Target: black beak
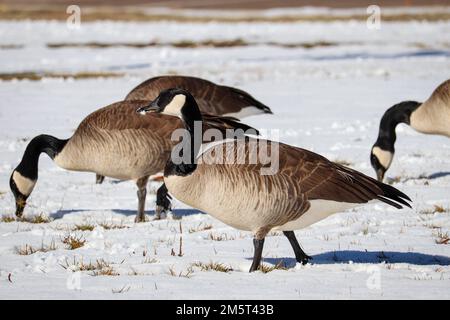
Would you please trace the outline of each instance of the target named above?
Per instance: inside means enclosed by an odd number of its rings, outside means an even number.
[[[16,211],[15,213],[18,218],[22,217],[28,196],[23,195],[18,189],[11,175],[10,182],[10,187],[15,199],[16,207]]]
[[[378,181],[383,182],[385,171],[384,169],[380,168],[376,170],[377,178]]]
[[[26,205],[26,198],[23,196],[17,196],[16,199],[16,211],[15,213],[18,218],[22,217],[24,209]]]
[[[161,111],[159,106],[158,103],[158,99],[157,99],[153,101],[148,105],[139,108],[135,111],[141,114],[152,113],[157,113]]]

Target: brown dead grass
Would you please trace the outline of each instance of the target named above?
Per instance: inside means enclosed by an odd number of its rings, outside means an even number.
[[[15,73],[0,73],[0,80],[2,81],[23,80],[38,81],[44,78],[53,78],[72,79],[79,80],[97,78],[115,78],[124,76],[120,73],[104,72],[90,72],[68,73],[54,73],[24,72],[19,72]]]
[[[108,43],[98,42],[76,43],[71,42],[49,43],[48,42],[47,47],[52,49],[71,48],[80,48],[103,49],[118,47],[140,48],[157,47],[163,47],[168,46],[181,49],[204,48],[224,48],[239,47],[263,45],[280,47],[285,48],[299,48],[310,49],[320,47],[338,46],[340,43],[329,42],[325,41],[292,43],[270,42],[250,42],[240,38],[236,39],[224,40],[215,40],[211,39],[202,41],[184,40],[173,42],[156,42],[142,43],[132,42],[128,43],[126,42]]]
[[[284,263],[283,261],[279,261],[276,265],[268,265],[261,263],[261,264],[258,270],[262,272],[263,273],[267,273],[271,272],[275,270],[287,270],[287,268]]]
[[[208,230],[210,230],[214,227],[210,224],[205,224],[201,223],[197,226],[189,228],[188,232],[190,233],[194,233],[203,231]]]
[[[17,218],[17,221],[21,222],[25,222],[29,223],[36,224],[48,223],[52,221],[52,219],[46,215],[42,213],[38,215],[28,216],[24,216],[20,218]]]
[[[16,253],[20,255],[29,255],[33,254],[37,252],[47,252],[57,250],[56,245],[54,241],[53,241],[49,244],[51,245],[45,245],[43,242],[40,247],[33,247],[32,245],[26,244],[25,245],[20,247],[16,247]]]
[[[208,16],[189,16],[173,13],[160,13],[146,12],[138,8],[132,9],[128,9],[108,7],[83,7],[82,17],[82,21],[114,20],[115,21],[134,21],[151,22],[168,21],[180,23],[207,23],[211,22],[232,23],[242,22],[251,23],[283,23],[345,21],[351,20],[366,21],[368,16],[364,14],[330,15],[323,14],[309,15],[288,15],[266,16],[256,15],[238,16],[216,16],[212,15]],[[31,6],[10,6],[2,5],[0,8],[0,20],[56,20],[63,21],[67,20],[66,8],[62,6],[49,6],[45,7]],[[383,14],[383,21],[401,21],[420,20],[431,21],[450,20],[450,13],[445,12],[424,12]]]
[[[429,209],[424,209],[420,211],[420,214],[429,214],[442,213],[446,213],[450,212],[450,208],[446,208],[441,205],[434,205],[433,208]]]
[[[110,263],[102,259],[98,259],[95,263],[90,262],[85,264],[82,258],[78,260],[74,257],[72,262],[69,262],[67,258],[64,263],[60,266],[67,270],[71,270],[72,272],[85,271],[90,271],[92,276],[98,276],[102,275],[107,276],[117,276],[119,275],[114,269]]]
[[[79,224],[75,225],[72,229],[74,231],[93,231],[95,227],[95,225],[88,223],[82,223],[84,224]]]
[[[174,268],[175,267],[170,267],[168,271],[168,274],[174,277],[187,278],[191,278],[194,271],[192,267],[189,267],[184,271],[177,272]]]
[[[450,240],[450,236],[449,236],[448,232],[444,232],[440,230],[439,230],[436,235],[436,240],[435,240],[437,244],[449,244]]]
[[[235,240],[235,237],[233,236],[231,236],[225,233],[219,234],[211,232],[208,235],[207,239],[215,241],[224,241]]]
[[[82,247],[85,245],[86,241],[82,236],[76,236],[69,234],[70,235],[66,235],[61,241],[67,246],[67,249],[72,250],[74,250]]]
[[[100,226],[106,230],[126,229],[131,227],[128,226],[123,224],[123,222],[122,222],[119,224],[118,224],[111,222],[103,222],[98,224]]]
[[[16,221],[15,217],[11,215],[2,215],[0,219],[0,221],[6,223],[10,223]]]
[[[230,266],[225,265],[221,263],[212,262],[212,261],[208,263],[198,262],[196,262],[192,264],[192,267],[195,267],[200,268],[201,271],[214,271],[227,273],[233,271],[233,268]]]
[[[4,45],[0,45],[0,50],[9,50],[20,49],[24,48],[24,45],[8,44],[2,44]]]

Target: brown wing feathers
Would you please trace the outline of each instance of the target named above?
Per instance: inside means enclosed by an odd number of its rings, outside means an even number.
[[[246,92],[236,88],[224,86],[221,87],[229,91],[242,102],[246,105],[249,106],[253,106],[264,111],[266,113],[273,114],[273,113],[270,108],[259,101]]]
[[[347,174],[351,175],[353,184],[357,184],[361,188],[365,189],[365,190],[373,195],[379,200],[400,209],[404,205],[411,208],[410,204],[404,200],[411,201],[411,200],[408,196],[397,189],[391,186],[378,181],[361,173],[345,167],[340,166]]]
[[[182,76],[162,76],[149,79],[137,86],[126,96],[125,100],[154,100],[162,90],[172,88],[180,88],[185,89],[191,93],[195,98],[201,111],[205,111],[212,112],[219,115],[238,112],[246,107],[253,106],[264,111],[264,113],[272,113],[269,107],[260,102],[244,91],[232,87],[222,86],[201,78]]]
[[[281,151],[289,154],[288,166],[297,166],[297,171],[291,174],[297,177],[301,192],[306,194],[309,200],[318,199],[352,203],[366,203],[372,200],[376,199],[398,208],[402,208],[403,205],[410,207],[407,201],[411,201],[408,196],[391,186],[382,183],[357,171],[332,162],[321,156],[310,151],[298,148],[291,149],[288,145],[288,149]],[[293,159],[297,160],[297,164],[293,164]],[[292,168],[284,170],[290,171]]]
[[[403,205],[411,207],[405,200],[412,201],[408,196],[391,186],[382,183],[357,171],[330,162],[329,176],[320,184],[321,187],[311,190],[311,196],[308,195],[309,198],[313,197],[322,198],[322,196],[329,197],[332,192],[336,196],[331,196],[335,201],[355,203],[365,203],[371,200],[377,199],[388,204],[400,209]]]
[[[217,116],[205,113],[202,113],[203,120],[205,124],[214,128],[216,128],[222,131],[225,129],[241,129],[245,131],[250,130],[250,129],[254,131],[258,136],[260,132],[256,129],[243,123],[241,123],[239,119],[233,117],[229,117]]]

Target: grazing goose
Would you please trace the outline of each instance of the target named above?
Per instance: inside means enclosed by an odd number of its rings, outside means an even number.
[[[379,200],[398,208],[404,205],[411,207],[405,200],[410,200],[406,195],[391,186],[382,183],[361,173],[332,162],[321,156],[309,151],[284,144],[247,137],[245,139],[226,141],[208,148],[197,158],[200,148],[193,142],[193,138],[184,140],[186,150],[190,150],[189,158],[175,164],[171,157],[167,163],[164,172],[164,181],[170,194],[186,204],[210,214],[230,226],[254,232],[254,258],[249,272],[257,270],[260,264],[265,236],[271,230],[281,230],[288,239],[294,250],[297,261],[304,263],[310,258],[302,250],[294,234],[294,230],[303,228],[325,218],[334,213],[366,203],[372,200]],[[141,108],[139,112],[156,112],[180,117],[186,129],[194,136],[194,121],[202,121],[202,116],[193,96],[183,89],[164,90],[149,106]],[[241,160],[260,154],[264,141],[270,146],[267,154],[278,154],[278,171],[271,175],[261,175],[261,169],[266,161],[221,163],[223,159],[236,159],[240,153]],[[221,154],[225,157],[215,158]]]
[[[396,127],[399,123],[404,123],[410,126],[417,131],[426,134],[436,134],[450,137],[450,80],[447,80],[437,87],[430,97],[426,101],[422,103],[414,101],[405,101],[397,104],[388,109],[384,114],[380,122],[378,137],[371,150],[370,160],[379,181],[383,181],[385,173],[389,168],[392,162],[395,151],[394,145],[396,140],[396,135],[395,131]]]
[[[254,98],[246,92],[236,88],[219,85],[204,79],[186,76],[159,76],[147,80],[137,86],[126,96],[125,100],[147,100],[151,101],[157,97],[162,90],[172,88],[182,88],[187,90],[195,97],[201,112],[217,115],[231,116],[240,119],[247,116],[262,114],[272,114],[270,108]],[[103,176],[96,174],[96,183],[101,184],[104,180]]]
[[[148,105],[148,101],[122,101],[110,105],[94,112],[86,117],[80,124],[71,138],[62,140],[49,135],[40,135],[32,139],[27,146],[21,161],[12,173],[10,179],[10,187],[15,197],[16,203],[16,216],[21,217],[27,200],[36,184],[38,176],[38,164],[40,153],[46,153],[59,167],[69,170],[94,172],[101,175],[124,180],[135,180],[138,188],[138,210],[135,222],[145,221],[144,211],[146,192],[146,186],[149,176],[162,171],[169,156],[174,143],[171,139],[171,135],[174,130],[182,127],[181,121],[175,118],[157,114],[142,116],[136,113],[137,109],[144,105]],[[205,114],[204,129],[214,128],[223,131],[230,128],[248,129],[249,127],[236,121],[239,120],[229,117],[220,117]],[[161,212],[169,209],[170,203],[164,184],[157,192],[157,219]]]
[[[199,107],[201,112],[205,112],[210,114],[232,116],[240,119],[247,116],[267,113],[272,114],[271,109],[251,96],[246,92],[236,88],[219,85],[204,79],[186,76],[160,76],[146,80],[135,88],[126,96],[125,100],[154,100],[159,94],[163,90],[171,88],[181,88],[190,92],[195,98]]]

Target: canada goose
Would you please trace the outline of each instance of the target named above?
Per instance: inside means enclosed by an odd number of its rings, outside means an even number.
[[[294,250],[297,262],[306,263],[309,258],[302,250],[293,232],[325,218],[331,214],[375,200],[380,200],[397,208],[402,208],[402,204],[411,207],[405,200],[410,200],[408,196],[391,186],[382,183],[359,172],[332,162],[321,156],[309,151],[284,144],[247,137],[238,141],[224,142],[205,150],[198,158],[199,146],[193,146],[192,138],[185,140],[186,150],[190,150],[189,159],[175,165],[171,157],[164,168],[164,182],[171,195],[189,205],[210,214],[230,226],[254,232],[254,258],[249,272],[257,270],[260,264],[265,236],[272,229],[283,231]],[[185,128],[194,136],[194,121],[202,121],[202,116],[193,96],[184,90],[171,89],[162,92],[157,99],[147,106],[140,109],[139,112],[154,112],[176,116],[182,119]],[[278,149],[278,171],[271,175],[261,175],[262,160],[254,164],[220,163],[225,158],[237,159],[243,148],[246,160],[256,153],[262,142],[267,142],[271,153]],[[217,161],[215,156],[221,153],[225,156]]]
[[[115,103],[91,113],[80,124],[71,138],[62,140],[49,135],[40,135],[32,139],[27,146],[21,161],[11,174],[10,181],[10,187],[15,197],[16,203],[16,216],[22,216],[26,201],[35,186],[38,176],[38,163],[40,154],[44,151],[59,167],[69,170],[94,172],[103,176],[107,176],[123,180],[135,180],[138,188],[138,210],[135,222],[145,221],[144,211],[146,192],[146,186],[149,176],[162,171],[169,156],[174,143],[171,139],[171,135],[174,130],[182,127],[181,121],[172,117],[157,114],[142,116],[136,113],[137,108],[148,104],[148,101],[123,101]],[[205,114],[204,129],[214,128],[223,131],[229,128],[239,128],[246,129],[251,128],[244,124],[238,123],[237,119],[229,117],[219,117]],[[169,209],[170,201],[164,184],[157,192],[157,219],[161,212]]]
[[[384,114],[380,122],[378,137],[371,150],[370,160],[379,181],[383,181],[385,173],[389,168],[392,162],[395,151],[394,144],[396,140],[396,135],[395,131],[396,127],[399,123],[404,123],[410,126],[417,131],[426,134],[436,134],[450,137],[450,80],[447,80],[438,86],[427,100],[422,103],[414,101],[405,101],[397,104],[388,109]]]
[[[181,88],[190,92],[195,98],[201,112],[217,115],[231,116],[240,119],[247,116],[267,113],[272,114],[271,109],[251,96],[246,92],[236,88],[219,85],[207,80],[199,78],[186,76],[159,76],[147,80],[136,87],[126,96],[125,100],[154,100],[159,94],[163,90],[171,88]]]
[[[207,80],[199,78],[186,76],[159,76],[148,79],[137,86],[129,92],[125,99],[126,101],[135,100],[147,100],[151,101],[157,97],[162,90],[172,88],[182,88],[187,90],[195,97],[201,112],[217,115],[231,116],[240,119],[247,116],[262,114],[273,114],[270,108],[254,98],[246,92],[236,88],[219,85]],[[98,174],[96,176],[96,183],[100,184],[104,181],[104,177]]]

